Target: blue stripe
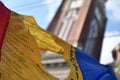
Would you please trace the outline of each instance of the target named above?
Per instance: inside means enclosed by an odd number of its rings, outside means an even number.
[[[84,52],[83,52],[77,48],[75,48],[76,52],[76,58],[79,66],[82,72],[84,80],[117,80],[113,71],[111,67],[109,66],[105,66],[99,63],[96,59]]]

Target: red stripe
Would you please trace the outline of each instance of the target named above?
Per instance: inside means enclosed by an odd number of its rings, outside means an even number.
[[[1,50],[3,41],[7,27],[9,22],[10,14],[11,11],[4,6],[2,2],[0,2],[0,62],[1,60]]]
[[[4,6],[0,0],[0,62],[1,60],[1,50],[4,38],[7,27],[9,22],[10,14],[11,11]],[[1,77],[1,72],[0,74],[0,79]]]

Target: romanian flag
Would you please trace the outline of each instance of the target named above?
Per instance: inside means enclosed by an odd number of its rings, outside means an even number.
[[[92,57],[83,52],[77,48],[75,48],[69,44],[60,39],[52,34],[46,31],[39,27],[32,16],[28,16],[19,14],[8,9],[0,2],[0,74],[1,72],[0,80],[60,80],[48,73],[46,69],[43,66],[40,60],[41,60],[41,56],[39,50],[49,50],[59,54],[61,54],[63,55],[66,62],[70,63],[71,72],[70,72],[68,77],[64,80],[116,80],[116,78],[113,71],[111,67],[102,65]]]

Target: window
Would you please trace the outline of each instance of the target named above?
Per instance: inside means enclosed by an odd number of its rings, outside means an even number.
[[[84,51],[86,51],[88,53],[92,54],[94,45],[95,45],[97,34],[98,36],[98,27],[96,19],[93,19],[90,25],[89,33],[88,34],[85,46]]]
[[[71,4],[70,5],[71,10],[72,8],[76,8],[80,7],[84,5],[84,1],[86,0],[72,0]]]
[[[68,40],[70,32],[71,32],[72,28],[73,28],[76,21],[78,17],[77,14],[78,16],[78,11],[77,13],[78,9],[73,9],[75,10],[69,10],[65,16],[62,23],[61,27],[58,34],[58,37],[66,41],[67,40]]]
[[[101,22],[102,16],[102,15],[99,8],[97,7],[99,6],[96,6],[95,11],[95,15],[98,21]]]

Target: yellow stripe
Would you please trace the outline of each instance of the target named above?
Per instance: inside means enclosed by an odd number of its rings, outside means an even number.
[[[54,77],[45,70],[47,69],[45,69],[40,61],[41,56],[39,52],[39,48],[41,48],[47,50],[48,50],[59,53],[64,55],[64,59],[68,62],[70,63],[71,71],[70,76],[65,80],[72,80],[70,79],[77,80],[83,80],[82,74],[76,61],[74,48],[70,45],[57,37],[44,30],[37,25],[33,17],[29,16],[25,16],[17,14],[13,12],[12,12],[9,24],[4,41],[4,43],[2,49],[2,60],[0,66],[0,70],[2,73],[2,80],[58,80],[58,79]],[[76,68],[77,66],[78,70],[76,72]],[[74,60],[70,60],[73,59],[74,57]],[[8,77],[10,78],[5,78]]]

